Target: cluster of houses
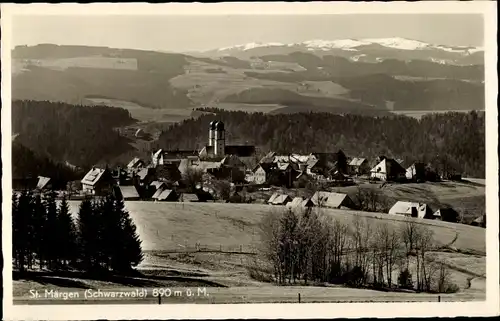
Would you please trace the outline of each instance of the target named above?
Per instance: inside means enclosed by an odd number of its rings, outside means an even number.
[[[356,210],[357,208],[356,203],[347,194],[341,193],[318,191],[310,198],[306,198],[298,197],[292,198],[286,194],[279,193],[275,193],[268,199],[267,203],[271,205],[280,205],[292,210],[302,210],[314,207],[318,207],[335,209]],[[397,201],[389,210],[388,214],[425,219],[433,219],[451,222],[458,222],[458,213],[451,208],[440,208],[433,212],[429,205],[424,203],[403,201]],[[472,224],[476,226],[481,224]]]
[[[209,123],[208,144],[200,150],[158,150],[151,153],[151,159],[147,161],[136,157],[129,162],[125,168],[91,168],[81,181],[68,183],[68,194],[73,195],[90,195],[99,196],[111,193],[125,200],[180,201],[209,201],[219,198],[212,182],[216,180],[225,180],[231,182],[232,187],[249,185],[256,186],[276,186],[297,187],[296,182],[323,181],[346,185],[353,184],[353,177],[382,181],[415,181],[434,180],[437,175],[429,172],[428,167],[421,163],[415,163],[407,168],[402,167],[402,161],[381,156],[372,163],[366,158],[357,157],[350,159],[340,150],[332,153],[311,153],[307,155],[293,154],[281,155],[271,152],[259,160],[255,158],[255,147],[248,145],[226,145],[224,123],[219,121]],[[290,208],[319,206],[331,208],[356,209],[356,205],[347,194],[320,191],[315,193],[310,199],[295,198],[282,194],[274,194],[266,203],[274,205],[284,205]],[[434,212],[425,204],[401,201],[395,204],[388,213],[423,218],[435,218],[450,221],[456,221],[458,216],[455,211],[448,209],[440,209]],[[51,189],[51,178],[39,176],[36,190]],[[188,186],[183,176],[200,175],[195,186]]]

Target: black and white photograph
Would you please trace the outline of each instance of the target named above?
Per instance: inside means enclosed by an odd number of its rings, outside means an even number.
[[[414,3],[355,3],[101,4],[2,4],[2,211],[4,307],[7,319],[166,318],[212,318],[428,316],[499,315],[498,176],[496,2],[450,2]]]

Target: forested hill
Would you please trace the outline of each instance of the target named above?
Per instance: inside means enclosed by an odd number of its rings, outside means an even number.
[[[48,158],[36,154],[26,147],[15,141],[12,145],[12,179],[18,179],[37,178],[37,176],[44,176],[51,177],[57,183],[80,179],[84,173],[79,170],[73,169],[63,164],[55,162]]]
[[[445,166],[451,167],[467,176],[476,177],[484,177],[485,167],[485,129],[484,112],[432,114],[424,116],[419,120],[404,116],[373,117],[348,114],[344,115],[337,115],[326,113],[314,113],[280,114],[274,115],[259,113],[232,112],[213,109],[209,109],[215,114],[206,114],[196,119],[190,119],[174,125],[162,133],[158,141],[158,147],[169,149],[184,149],[199,148],[207,143],[209,122],[213,120],[222,120],[226,125],[226,144],[255,144],[262,152],[271,151],[286,153],[332,152],[341,149],[349,156],[374,158],[381,155],[402,158],[408,165],[415,161],[430,163],[439,169]]]
[[[124,137],[120,136],[113,128],[130,124],[135,122],[128,111],[120,108],[113,108],[101,106],[88,107],[43,101],[12,101],[12,128],[13,134],[18,134],[15,141],[41,156],[60,163],[68,162],[73,165],[86,168],[99,162],[111,159],[127,151],[132,148]]]

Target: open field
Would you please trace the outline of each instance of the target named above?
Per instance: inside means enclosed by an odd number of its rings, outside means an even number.
[[[484,180],[475,180],[473,179],[469,181],[455,182],[448,181],[440,182],[412,183],[399,184],[397,183],[375,184],[360,184],[358,188],[367,189],[374,189],[381,195],[387,198],[391,206],[399,200],[419,202],[427,203],[434,211],[441,207],[452,206],[467,221],[472,220],[482,215],[485,211],[485,191]],[[355,198],[358,186],[345,187],[335,188],[335,191],[349,194],[351,198]]]
[[[205,288],[209,296],[174,296],[163,299],[162,303],[217,303],[296,302],[299,292],[303,302],[353,302],[436,301],[438,295],[426,294],[385,292],[366,289],[353,289],[340,286],[278,286],[254,280],[249,276],[248,268],[255,265],[259,257],[255,255],[259,244],[259,224],[263,216],[272,211],[281,211],[285,207],[253,204],[126,202],[126,207],[137,226],[145,256],[144,261],[138,266],[139,276],[117,281],[103,281],[81,277],[40,277],[32,279],[14,281],[15,302],[19,304],[44,304],[55,303],[53,299],[30,299],[28,290],[37,289],[42,292],[47,288],[62,291],[78,291],[81,297],[72,303],[84,303],[83,292],[87,288],[116,291],[147,288],[150,295],[146,298],[114,299],[110,298],[100,299],[94,303],[158,303],[158,299],[151,295],[153,288],[166,287],[183,291],[190,286],[195,294],[198,288]],[[415,220],[420,224],[424,224],[431,229],[438,244],[445,247],[446,251],[439,249],[431,253],[435,260],[444,262],[451,268],[452,278],[462,289],[458,293],[440,296],[442,301],[484,300],[485,242],[485,230],[480,228],[437,221]],[[350,222],[356,214],[366,219],[369,225],[388,224],[395,229],[405,222],[405,218],[385,214],[360,212],[345,210],[322,209],[325,214],[344,222]],[[79,201],[70,201],[71,212],[76,215]],[[71,303],[60,299],[57,303]]]
[[[284,63],[272,63],[267,65],[265,70],[257,69],[251,69],[235,68],[228,66],[222,66],[204,61],[194,60],[190,60],[190,64],[185,67],[185,73],[171,79],[170,82],[173,87],[188,91],[188,97],[197,104],[217,104],[222,103],[226,97],[231,96],[252,88],[262,88],[271,89],[288,90],[304,96],[316,97],[343,98],[349,91],[343,87],[330,81],[305,81],[301,83],[286,82],[248,77],[244,72],[251,71],[260,73],[279,72],[287,73],[293,69],[297,69],[296,64]],[[231,110],[240,110],[264,112],[268,112],[276,109],[270,104],[255,104],[255,107],[249,107],[253,104],[241,104],[246,106],[241,109],[235,109],[231,108]],[[267,106],[271,106],[269,110],[264,109]],[[255,67],[258,68],[258,64],[253,63]]]
[[[143,122],[151,121],[160,122],[178,122],[191,117],[192,109],[155,109],[142,106],[132,102],[114,99],[98,98],[85,98],[83,102],[84,104],[101,105],[113,107],[119,107],[128,110],[133,118]]]
[[[31,66],[42,67],[57,70],[64,70],[71,67],[86,68],[118,69],[131,70],[138,70],[137,59],[131,58],[104,57],[102,56],[86,56],[84,57],[61,58],[53,59],[12,59],[13,73],[19,73]]]
[[[197,243],[217,247],[221,245],[225,249],[238,251],[242,245],[244,250],[255,248],[259,243],[259,223],[268,212],[284,210],[283,206],[252,204],[198,203],[161,203],[137,201],[135,202],[126,202],[126,207],[133,219],[143,242],[143,249],[157,251],[180,250],[187,246],[193,247]],[[433,231],[435,240],[443,245],[451,245],[460,251],[473,251],[481,254],[485,254],[485,229],[461,224],[457,224],[431,220],[416,220],[417,223],[426,225]],[[387,223],[396,228],[405,223],[405,218],[394,215],[353,211],[347,210],[323,209],[324,213],[345,222],[350,222],[356,214],[367,219],[369,223],[376,224],[380,222]],[[70,206],[73,213],[78,211],[78,201],[70,201]]]

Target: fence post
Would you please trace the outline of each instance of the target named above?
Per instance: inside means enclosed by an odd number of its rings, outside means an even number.
[[[220,243],[219,250],[221,253],[222,251],[222,245]]]
[[[161,305],[161,295],[158,295],[158,304]]]
[[[439,294],[438,297],[438,302],[441,302],[441,298]]]
[[[301,303],[301,296],[299,292],[298,295],[298,303]]]
[[[240,243],[240,253],[242,253],[242,245]]]

